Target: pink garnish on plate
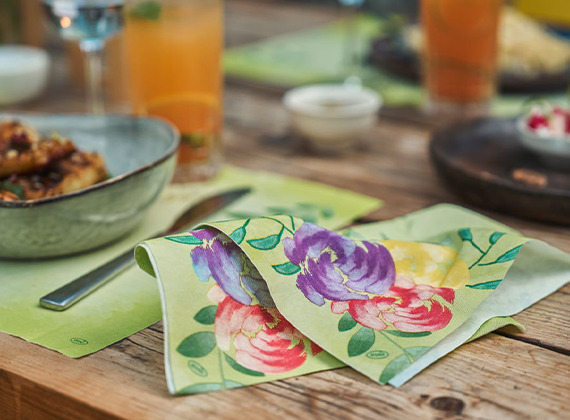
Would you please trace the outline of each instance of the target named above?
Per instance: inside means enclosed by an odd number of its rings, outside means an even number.
[[[536,114],[532,114],[529,118],[527,122],[528,127],[532,130],[536,130],[540,127],[548,127],[548,122],[547,118],[541,115]]]
[[[546,105],[536,105],[532,110],[526,119],[526,127],[538,135],[544,137],[550,136],[563,138],[570,136],[570,109],[567,110],[559,106],[555,106],[551,107]]]

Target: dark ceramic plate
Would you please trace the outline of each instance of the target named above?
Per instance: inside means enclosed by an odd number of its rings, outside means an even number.
[[[412,81],[420,81],[420,61],[417,55],[413,51],[401,47],[395,42],[393,37],[384,37],[373,41],[370,53],[370,61],[381,68]],[[570,83],[570,66],[565,71],[558,73],[554,73],[542,74],[530,77],[523,76],[505,72],[499,75],[499,87],[502,92],[511,93],[542,93],[560,91],[564,91]]]
[[[514,119],[480,119],[454,125],[440,130],[433,135],[430,147],[431,157],[439,173],[454,191],[468,201],[478,206],[527,218],[570,225],[570,173],[549,168],[540,163],[537,157],[522,147]],[[534,187],[514,180],[511,173],[516,169],[528,169],[539,173],[548,177],[548,185],[543,188]]]
[[[177,130],[162,120],[121,116],[6,114],[0,113],[0,121],[17,119],[34,127],[41,133],[56,132],[73,140],[81,150],[100,152],[105,160],[111,178],[101,183],[79,191],[45,199],[30,201],[8,202],[0,201],[0,258],[34,259],[58,256],[81,252],[101,246],[118,239],[134,229],[142,220],[147,211],[171,178],[176,162],[176,153],[179,137]]]

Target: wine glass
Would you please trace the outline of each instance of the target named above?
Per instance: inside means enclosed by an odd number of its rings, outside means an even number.
[[[103,88],[102,84],[103,74],[103,53],[106,39],[120,31],[123,24],[123,13],[124,0],[42,0],[45,11],[50,20],[56,27],[62,37],[67,40],[78,41],[81,50],[85,56],[87,87],[87,105],[93,114],[102,114],[104,110]]]
[[[337,0],[349,12],[346,18],[346,31],[344,53],[344,60],[347,66],[347,70],[348,76],[344,79],[344,84],[349,87],[362,87],[362,81],[360,76],[361,64],[361,58],[354,46],[357,42],[358,29],[357,26],[358,24],[355,18],[357,12],[367,0]]]

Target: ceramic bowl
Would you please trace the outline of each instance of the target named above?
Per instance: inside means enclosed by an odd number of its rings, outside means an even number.
[[[14,104],[28,100],[37,96],[45,89],[49,72],[49,55],[42,49],[27,46],[13,45],[8,45],[4,46],[0,46],[0,106]]]
[[[378,112],[381,105],[381,98],[376,92],[362,87],[338,84],[323,84],[306,86],[293,89],[287,92],[283,99],[285,107],[289,110],[293,127],[296,132],[307,140],[312,148],[319,152],[328,153],[340,152],[350,148],[362,138],[373,126],[377,120]]]
[[[570,137],[566,136],[565,138],[550,136],[539,135],[527,128],[526,122],[526,118],[522,117],[517,122],[517,128],[521,142],[526,148],[536,154],[544,165],[556,169],[570,171]]]
[[[34,127],[41,133],[57,132],[62,136],[71,138],[81,150],[99,152],[105,159],[110,178],[103,182],[76,192],[39,200],[9,202],[0,200],[0,258],[19,259],[34,259],[60,256],[82,252],[102,246],[118,239],[130,232],[141,222],[148,209],[171,179],[176,163],[176,152],[179,140],[179,132],[163,120],[122,116],[0,114],[0,120],[17,119]]]

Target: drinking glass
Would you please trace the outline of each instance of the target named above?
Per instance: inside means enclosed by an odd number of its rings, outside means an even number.
[[[460,118],[487,115],[495,91],[496,83],[499,15],[503,4],[503,0],[421,0],[421,16],[424,35],[423,68],[424,80],[428,93],[428,112]]]
[[[43,0],[44,9],[49,19],[58,30],[62,38],[79,42],[79,47],[85,56],[87,87],[87,104],[92,113],[99,114],[104,113],[104,104],[102,80],[103,74],[102,57],[106,39],[120,31],[123,24],[122,12],[124,0]]]
[[[220,141],[222,125],[222,72],[221,63],[223,44],[223,0],[128,0],[125,13],[126,57],[130,99],[134,113],[162,117],[176,125],[181,133],[177,170],[175,176],[175,181],[191,181],[209,178],[216,173],[220,162]]]
[[[346,18],[346,31],[344,51],[344,59],[347,65],[347,72],[348,74],[344,81],[344,84],[350,86],[362,86],[362,81],[360,75],[362,57],[358,54],[355,48],[358,33],[357,24],[355,17],[356,13],[362,6],[366,0],[338,0],[339,3],[350,12]]]

